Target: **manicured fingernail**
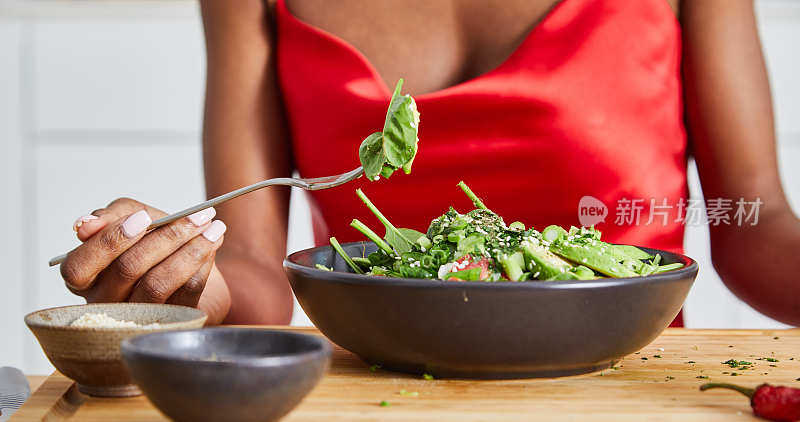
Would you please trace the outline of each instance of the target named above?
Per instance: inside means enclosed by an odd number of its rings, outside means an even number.
[[[216,210],[212,207],[204,210],[199,211],[189,216],[188,217],[191,222],[196,226],[201,226],[211,221],[216,214]]]
[[[145,210],[141,210],[129,216],[122,225],[123,232],[126,237],[131,238],[140,234],[151,224],[152,220]]]
[[[202,234],[206,239],[212,242],[215,242],[220,239],[225,232],[227,228],[225,224],[221,220],[217,220],[211,223],[211,224]]]
[[[85,215],[80,217],[74,222],[73,226],[73,230],[77,232],[78,230],[83,224],[88,222],[94,220],[98,219],[98,217],[93,215]]]

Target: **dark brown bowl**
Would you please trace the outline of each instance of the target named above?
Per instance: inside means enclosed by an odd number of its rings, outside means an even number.
[[[298,301],[311,320],[330,340],[373,364],[397,371],[454,378],[514,378],[563,376],[590,372],[606,368],[624,356],[639,350],[657,337],[677,315],[697,274],[698,264],[684,255],[644,248],[648,252],[661,254],[663,263],[682,262],[685,268],[646,277],[552,282],[458,282],[366,276],[350,273],[345,263],[328,245],[293,253],[284,262],[284,267]],[[361,256],[376,250],[373,243],[357,242],[342,245],[350,256]],[[317,263],[336,269],[332,272],[314,268]]]
[[[218,327],[199,330],[177,331],[144,335],[124,341],[121,346],[123,357],[133,379],[153,404],[172,420],[197,422],[218,421],[264,422],[277,420],[293,409],[314,387],[323,376],[329,364],[331,350],[327,340],[322,337],[284,331],[250,328]]]

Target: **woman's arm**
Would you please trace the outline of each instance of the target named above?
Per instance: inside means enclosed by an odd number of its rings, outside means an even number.
[[[710,227],[713,262],[723,281],[733,293],[762,313],[788,324],[800,325],[800,258],[800,222],[792,212],[781,187],[777,164],[773,115],[769,86],[755,20],[752,0],[683,0],[681,10],[684,39],[684,73],[687,122],[705,198],[730,198],[735,203],[740,198],[750,201],[761,200],[758,224],[754,226],[747,223],[740,226],[734,222]]]
[[[210,197],[268,178],[290,176],[292,169],[284,118],[276,81],[274,49],[266,2],[262,0],[214,1],[201,1],[207,48],[207,79],[204,128],[204,156],[207,193]],[[228,284],[230,306],[225,323],[281,324],[290,322],[292,311],[292,295],[282,268],[286,245],[289,189],[273,187],[255,192],[217,207],[218,215],[228,223],[225,246],[217,254],[217,263]],[[212,290],[207,288],[209,300],[225,301],[224,285]]]

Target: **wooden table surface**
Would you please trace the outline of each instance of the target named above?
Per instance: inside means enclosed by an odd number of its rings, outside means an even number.
[[[47,380],[48,376],[44,375],[27,375],[26,377],[28,381],[31,392],[34,392]]]
[[[747,398],[736,393],[717,390],[701,393],[697,386],[710,380],[754,386],[764,382],[800,387],[800,330],[702,330],[668,329],[658,339],[638,353],[627,356],[612,369],[596,373],[563,378],[498,381],[444,380],[424,380],[419,377],[378,370],[373,372],[353,354],[335,347],[331,370],[316,388],[284,421],[407,421],[438,420],[442,421],[585,420],[639,421],[646,420],[715,421],[760,420],[752,417]],[[11,421],[160,421],[166,419],[143,397],[120,399],[104,399],[87,397],[77,392],[70,380],[56,373],[50,376],[25,405],[12,417]],[[752,362],[751,369],[737,370],[722,363],[730,359]],[[302,332],[317,333],[314,329],[295,329]],[[381,401],[389,402],[389,406],[380,406]]]

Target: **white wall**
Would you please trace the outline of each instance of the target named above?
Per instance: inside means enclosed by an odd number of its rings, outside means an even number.
[[[28,373],[46,373],[52,370],[22,322],[23,314],[44,307],[82,302],[67,292],[55,268],[47,268],[46,260],[77,245],[70,228],[73,219],[119,196],[132,196],[172,211],[204,199],[199,145],[204,59],[201,28],[194,1],[118,1],[0,0],[0,174],[0,198],[4,198],[0,213],[4,225],[0,245],[0,267],[5,272],[0,291],[0,364],[20,367]],[[781,161],[785,185],[797,210],[800,205],[800,170],[788,164],[800,160],[800,84],[794,77],[800,68],[796,54],[796,43],[800,38],[800,4],[793,1],[762,0],[759,11],[777,106]],[[708,261],[707,234],[701,229],[687,230],[687,252],[701,261],[701,274],[686,304],[687,324],[694,327],[780,327],[737,300],[722,286]],[[288,250],[294,251],[311,245],[308,208],[302,195],[293,195]],[[310,323],[298,309],[293,324]],[[700,194],[694,177],[693,194]]]

